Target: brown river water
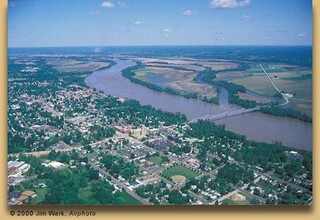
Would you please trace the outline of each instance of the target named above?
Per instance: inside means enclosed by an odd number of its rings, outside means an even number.
[[[141,85],[133,83],[129,80],[123,77],[121,71],[126,68],[135,65],[135,62],[128,60],[115,60],[117,64],[108,69],[97,71],[90,75],[85,79],[85,83],[90,87],[102,91],[106,94],[119,97],[138,100],[142,105],[150,105],[158,109],[171,112],[180,112],[186,115],[188,119],[192,119],[210,114],[218,114],[227,111],[240,109],[241,107],[228,103],[227,99],[228,93],[223,88],[220,98],[220,105],[209,104],[198,100],[181,97],[155,91]],[[301,149],[312,150],[312,124],[303,122],[298,120],[284,117],[277,117],[257,112],[256,112],[216,121],[217,124],[225,124],[226,129],[246,136],[248,139],[253,140],[271,143],[278,140],[287,146]]]

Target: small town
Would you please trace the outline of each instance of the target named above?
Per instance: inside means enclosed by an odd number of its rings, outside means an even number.
[[[250,141],[243,136],[225,130],[224,126],[203,120],[191,123],[181,113],[170,113],[147,106],[140,105],[138,101],[106,95],[99,91],[87,87],[73,75],[61,75],[37,57],[28,56],[21,58],[34,64],[22,66],[19,74],[9,74],[8,87],[9,101],[8,108],[9,144],[8,167],[8,205],[39,204],[123,204],[168,205],[172,204],[209,205],[312,204],[312,175],[311,152],[277,145]],[[14,66],[15,58],[9,61]],[[47,73],[41,75],[42,70]]]

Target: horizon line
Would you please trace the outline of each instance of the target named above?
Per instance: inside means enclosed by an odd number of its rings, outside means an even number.
[[[95,45],[88,46],[90,45],[84,46],[19,46],[9,47],[8,45],[7,49],[18,49],[37,48],[68,48],[87,47],[180,47],[191,47],[200,46],[217,47],[226,46],[230,47],[234,46],[243,47],[288,47],[302,47],[304,46],[313,47],[313,44],[307,44],[287,45],[271,45],[255,44],[239,45],[235,44],[227,45],[209,45],[205,44],[197,45],[153,45],[149,44],[151,45],[102,45],[99,46]]]

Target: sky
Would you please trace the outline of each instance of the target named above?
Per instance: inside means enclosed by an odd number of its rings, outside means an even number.
[[[112,0],[108,1],[100,0],[8,0],[8,47],[44,47],[67,46],[116,46],[139,45],[312,45],[312,0],[306,0]]]

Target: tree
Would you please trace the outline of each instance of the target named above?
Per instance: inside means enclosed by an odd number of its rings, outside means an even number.
[[[172,191],[171,191],[169,195],[169,199],[168,199],[170,203],[175,204],[181,204],[179,205],[187,204],[188,201],[187,201],[186,197],[183,197],[181,193],[179,191],[175,190],[174,190]]]
[[[121,170],[121,168],[118,164],[114,164],[111,168],[110,173],[113,174],[119,174]]]
[[[170,162],[169,158],[166,156],[162,156],[161,159],[161,163]]]
[[[98,180],[99,178],[99,172],[98,171],[93,169],[89,169],[89,178],[93,180]]]
[[[106,169],[110,170],[113,164],[113,157],[110,155],[105,156],[104,159],[103,157],[101,161],[104,165]]]
[[[150,202],[156,205],[160,204],[159,200],[157,199],[155,195],[152,195],[150,198]]]

